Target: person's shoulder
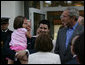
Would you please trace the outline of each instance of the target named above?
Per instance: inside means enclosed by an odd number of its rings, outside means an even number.
[[[27,29],[25,28],[18,28],[17,31],[20,32],[27,32]]]
[[[37,53],[33,53],[29,55],[29,58],[33,58],[37,56],[38,55],[39,57],[39,53],[35,52]]]
[[[79,30],[77,31],[81,33],[84,32],[84,26],[79,24],[78,24],[76,28],[76,30]]]
[[[59,63],[60,64],[61,63],[59,54],[50,53],[49,58],[53,59],[51,60],[57,60],[55,62]]]
[[[57,32],[62,32],[68,29],[66,28],[68,27],[64,27],[58,30],[60,31]]]
[[[8,32],[14,32],[12,30],[8,29]]]
[[[76,58],[73,58],[72,60],[66,63],[67,64],[78,64],[78,62]]]
[[[28,30],[25,28],[19,28],[16,30]]]
[[[49,52],[48,55],[54,56],[55,57],[59,57],[59,54],[57,54]]]
[[[82,28],[84,28],[84,26],[78,23],[77,27]]]
[[[13,31],[8,29],[7,33],[8,32],[10,35],[14,32]]]

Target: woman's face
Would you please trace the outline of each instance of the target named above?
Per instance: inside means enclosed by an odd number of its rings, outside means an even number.
[[[49,33],[48,25],[44,24],[40,24],[39,28],[39,32],[41,33],[45,32],[43,33]]]
[[[70,26],[71,22],[72,24],[71,19],[69,15],[69,11],[67,10],[63,12],[61,16],[61,20],[63,25],[66,26]]]

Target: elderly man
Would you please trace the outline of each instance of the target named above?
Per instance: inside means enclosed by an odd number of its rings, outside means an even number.
[[[80,25],[79,24],[77,21],[79,16],[79,12],[76,8],[70,7],[69,7],[62,13],[61,17],[61,21],[67,26],[59,30],[57,39],[56,44],[55,51],[53,51],[57,54],[58,53],[59,54],[61,59],[61,63],[63,64],[71,60],[73,56],[72,57],[71,50],[70,46],[71,47],[70,45],[72,44],[70,44],[73,37],[77,35],[78,34],[82,33],[84,31],[84,27]]]

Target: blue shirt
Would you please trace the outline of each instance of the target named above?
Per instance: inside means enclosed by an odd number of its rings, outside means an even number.
[[[68,46],[68,44],[71,39],[72,36],[75,29],[78,24],[78,22],[76,22],[76,24],[72,27],[74,28],[68,28],[66,35],[66,49]]]

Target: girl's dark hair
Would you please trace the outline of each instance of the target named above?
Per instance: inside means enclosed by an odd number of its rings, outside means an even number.
[[[53,46],[51,38],[48,34],[44,33],[42,33],[36,38],[35,45],[35,49],[38,51],[46,52],[50,52],[53,48]]]
[[[21,16],[17,16],[14,20],[14,26],[13,24],[14,28],[15,29],[22,28],[22,27],[25,17]]]

